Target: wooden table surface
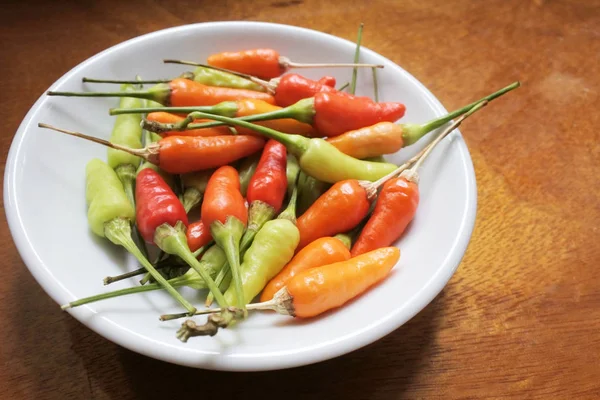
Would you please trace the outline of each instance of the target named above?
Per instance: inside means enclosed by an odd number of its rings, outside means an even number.
[[[359,22],[365,22],[364,45],[396,61],[427,86],[449,110],[515,80],[522,80],[522,88],[490,106],[485,117],[471,119],[462,130],[472,155],[478,182],[478,214],[473,237],[460,268],[440,295],[416,317],[382,340],[345,356],[311,366],[275,372],[236,374],[189,369],[150,359],[120,347],[95,334],[58,308],[33,279],[16,251],[6,223],[1,225],[3,267],[0,282],[0,399],[88,399],[173,398],[195,389],[197,398],[235,398],[250,394],[263,397],[372,399],[429,398],[600,398],[600,187],[597,176],[600,165],[600,5],[599,1],[520,0],[456,1],[446,2],[429,0],[352,2],[307,0],[221,1],[145,1],[113,1],[13,2],[3,6],[3,21],[0,31],[0,69],[5,96],[0,97],[0,111],[5,131],[1,141],[3,167],[14,134],[26,112],[43,91],[73,66],[111,45],[155,30],[202,21],[237,20],[271,21],[316,29],[354,41]]]

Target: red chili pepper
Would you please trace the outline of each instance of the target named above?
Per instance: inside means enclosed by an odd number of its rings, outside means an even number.
[[[324,84],[324,85],[332,87],[335,87],[336,83],[336,79],[334,77],[330,76],[325,76],[318,80],[318,83]]]
[[[225,253],[232,272],[237,302],[239,307],[245,307],[240,271],[240,241],[248,221],[248,213],[245,201],[240,191],[239,173],[232,166],[223,166],[215,171],[208,182],[201,211],[202,220],[205,226],[210,227],[212,237],[217,245],[222,248]]]
[[[200,248],[206,245],[212,241],[212,236],[210,231],[201,220],[196,222],[189,225],[187,229],[186,234],[188,245],[191,251],[194,252]]]
[[[188,219],[183,205],[168,185],[158,173],[148,168],[143,170],[137,175],[136,182],[136,222],[142,236],[146,242],[153,243],[156,228],[165,223],[173,226],[179,221],[183,222],[187,227],[188,223]]]
[[[287,178],[286,174],[287,158],[287,152],[285,146],[275,140],[270,139],[265,146],[256,170],[250,181],[247,193],[247,197],[249,204],[257,201],[261,201],[273,207],[276,214],[279,211],[287,191]]]
[[[356,97],[338,92],[319,92],[314,97],[314,110],[313,125],[319,132],[328,137],[340,135],[345,132],[364,127],[373,125],[380,122],[393,122],[401,118],[405,112],[405,108],[404,104],[395,102],[381,102],[377,103],[366,97]]]
[[[333,85],[329,85],[320,81],[314,81],[297,74],[286,74],[280,78],[275,88],[274,95],[276,103],[283,108],[294,104],[303,99],[314,97],[317,93],[324,92],[338,92],[333,86],[335,85],[335,78],[333,78]],[[323,79],[332,78],[330,77],[324,77]]]

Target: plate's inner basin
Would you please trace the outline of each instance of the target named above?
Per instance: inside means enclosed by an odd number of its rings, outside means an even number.
[[[404,322],[435,296],[454,270],[463,253],[472,225],[474,185],[469,157],[461,137],[456,132],[442,142],[421,169],[421,200],[416,218],[397,245],[401,248],[401,260],[387,280],[341,309],[309,321],[302,321],[269,313],[255,314],[234,329],[220,332],[216,338],[194,338],[184,345],[174,335],[182,321],[158,322],[158,314],[182,311],[166,293],[155,292],[102,301],[72,310],[73,315],[92,328],[117,343],[155,357],[188,365],[221,368],[267,368],[271,366],[290,366],[328,358],[371,342]],[[101,279],[136,268],[136,264],[123,250],[93,235],[86,224],[84,167],[93,156],[106,160],[106,149],[98,145],[38,128],[37,123],[42,122],[108,139],[114,118],[108,115],[108,108],[118,106],[118,99],[45,98],[23,126],[16,141],[6,196],[8,208],[18,210],[9,220],[20,250],[37,279],[57,302],[62,303],[101,292],[137,285],[135,278],[105,287]],[[162,64],[161,58],[174,58],[204,61],[209,54],[220,51],[270,46],[297,62],[348,62],[353,59],[354,46],[350,43],[314,32],[267,24],[209,24],[177,29],[150,35],[111,49],[69,73],[52,90],[93,91],[118,90],[118,85],[82,84],[81,77],[131,79],[137,74],[146,79],[174,77],[191,67]],[[385,59],[365,49],[360,61],[385,64],[385,69],[378,71],[380,101],[404,101],[408,110],[401,122],[423,122],[441,114],[441,108],[416,81]],[[301,70],[304,75],[317,79],[324,75],[336,76],[339,87],[351,78],[351,69]],[[371,70],[360,70],[357,94],[372,96]],[[432,136],[388,158],[399,164],[421,149]],[[201,307],[205,294],[182,288],[182,293]]]

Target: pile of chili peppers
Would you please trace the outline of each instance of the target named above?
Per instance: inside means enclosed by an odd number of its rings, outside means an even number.
[[[268,309],[298,318],[310,318],[337,308],[384,280],[401,256],[396,244],[419,210],[418,169],[435,146],[462,121],[490,101],[519,86],[517,82],[445,116],[423,124],[398,123],[406,111],[403,102],[382,102],[353,94],[357,76],[354,72],[350,92],[335,88],[336,80],[328,75],[315,82],[289,69],[332,65],[328,64],[296,64],[270,48],[212,54],[204,65],[181,61],[198,67],[173,79],[116,81],[84,78],[85,82],[121,83],[120,92],[48,92],[54,96],[120,97],[120,105],[109,112],[116,117],[109,141],[39,123],[40,126],[108,145],[107,161],[92,159],[86,167],[87,220],[93,233],[125,248],[138,259],[143,268],[104,280],[106,284],[143,274],[140,285],[83,298],[62,306],[66,309],[117,296],[163,289],[177,300],[185,312],[160,316],[163,320],[209,313],[206,323],[199,325],[188,318],[176,334],[183,342],[192,336],[212,335],[247,317],[248,311]],[[382,157],[409,146],[442,127],[430,144],[415,157],[400,166],[385,161]],[[209,292],[201,310],[175,290],[182,285]],[[375,68],[382,66],[357,63],[358,58],[348,66]],[[141,90],[146,83],[155,84],[150,89]]]

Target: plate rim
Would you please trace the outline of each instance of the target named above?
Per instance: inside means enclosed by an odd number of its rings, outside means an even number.
[[[189,358],[179,356],[196,352],[192,349],[186,351],[176,348],[177,352],[167,344],[163,343],[154,348],[148,345],[153,340],[138,336],[129,330],[125,332],[107,318],[93,318],[96,313],[86,306],[68,310],[69,314],[91,330],[118,345],[142,355],[179,365],[202,369],[226,371],[265,371],[292,368],[320,362],[347,354],[379,340],[403,325],[421,311],[437,297],[457,270],[465,254],[473,232],[477,211],[477,186],[474,168],[470,154],[460,131],[456,130],[451,135],[456,140],[466,179],[467,197],[464,216],[452,247],[444,263],[447,267],[440,269],[415,295],[388,317],[380,320],[379,324],[350,337],[328,345],[326,350],[320,347],[286,353],[279,352],[278,355],[287,354],[293,357],[253,356],[237,357],[228,354],[222,358],[211,357],[193,361]],[[25,135],[35,115],[48,99],[44,91],[30,108],[19,125],[11,143],[6,163],[3,191],[6,217],[13,241],[24,263],[37,282],[52,299],[60,305],[59,298],[63,298],[70,292],[56,280],[48,279],[49,270],[35,252],[21,221],[15,188],[16,160],[20,152]],[[201,27],[206,28],[231,25],[264,26],[303,31],[307,33],[327,36],[332,39],[354,45],[351,41],[331,34],[299,26],[261,21],[219,21],[181,25],[152,32],[129,39],[112,46],[86,59],[66,72],[50,86],[48,90],[60,85],[81,69],[110,53],[135,43],[178,32],[193,31]],[[407,71],[384,56],[362,46],[361,51],[386,59],[405,79],[417,86],[435,112],[441,115],[448,112],[429,89]],[[400,310],[408,310],[399,316]]]

